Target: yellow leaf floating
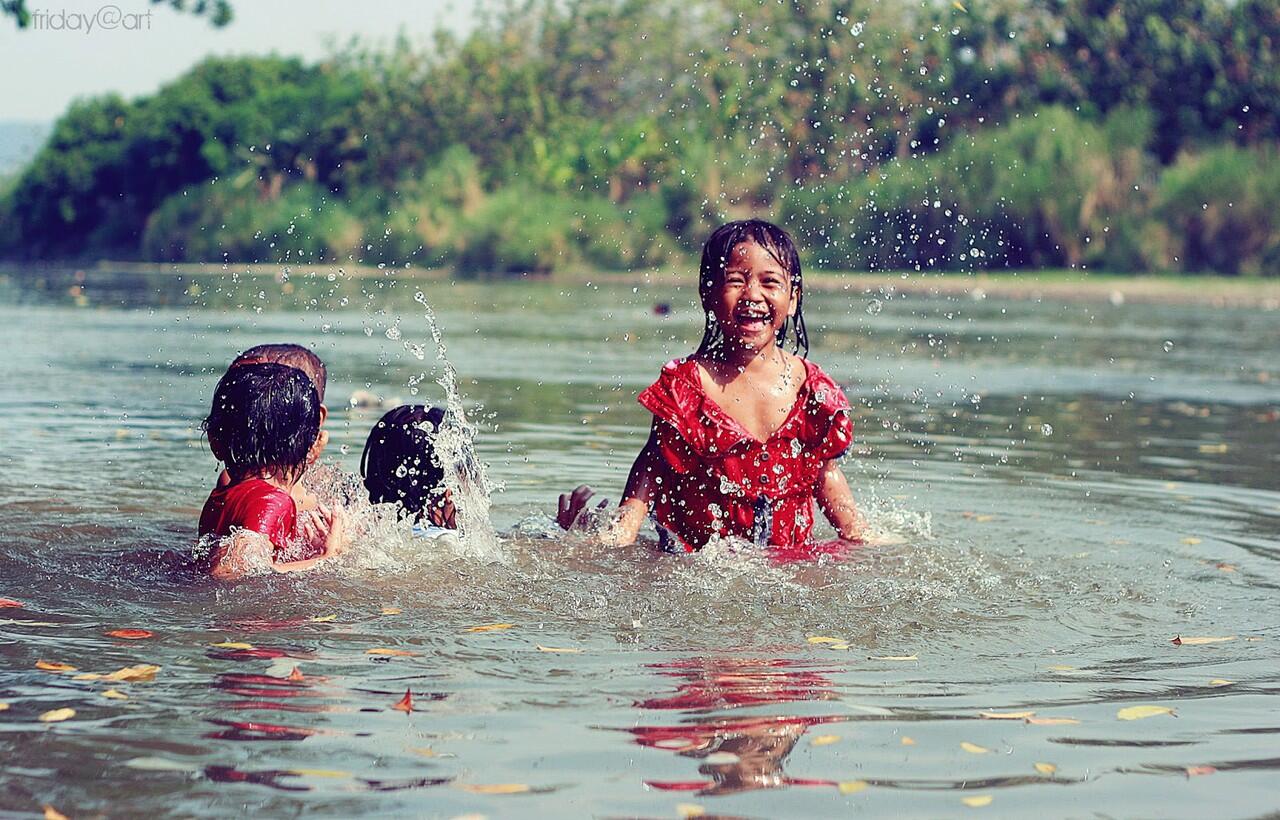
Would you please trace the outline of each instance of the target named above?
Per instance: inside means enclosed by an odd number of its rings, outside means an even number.
[[[916,741],[912,738],[908,736],[903,736],[901,739],[901,745],[907,746],[916,745]]]
[[[1209,681],[1210,686],[1218,687],[1230,685],[1234,682],[1233,681],[1224,679],[1214,679]]]
[[[1197,545],[1201,543],[1201,539],[1196,537],[1186,537],[1181,539],[1181,543],[1187,545]]]
[[[961,802],[970,807],[978,808],[979,807],[984,807],[992,803],[993,799],[992,795],[977,795],[973,796],[961,798]]]
[[[840,644],[847,642],[843,639],[826,636],[809,636],[806,641],[811,644]]]
[[[682,803],[676,805],[676,810],[680,817],[684,818],[699,817],[706,815],[705,809],[700,805],[688,803]]]
[[[411,651],[384,647],[377,647],[366,650],[365,654],[380,656],[409,657],[418,655]]]
[[[538,651],[546,653],[555,653],[574,654],[581,653],[585,650],[578,648],[570,648],[550,647],[539,644],[535,646]]]
[[[117,682],[131,681],[136,682],[153,680],[156,674],[162,667],[145,663],[126,667],[102,676],[102,680]]]
[[[10,704],[5,702],[0,702],[0,711],[5,711],[10,708]]]
[[[77,671],[77,667],[66,663],[46,661],[42,659],[36,662],[35,667],[42,670],[58,673]]]
[[[337,616],[336,614],[327,614],[329,615],[315,616],[309,619],[314,623],[327,623],[336,620]]]
[[[381,615],[397,615],[402,614],[402,610],[397,607],[390,607],[384,606],[381,610]]]
[[[60,722],[70,719],[76,715],[76,710],[71,708],[60,708],[47,711],[39,715],[38,719],[42,722]]]
[[[985,754],[990,752],[990,749],[966,741],[960,743],[960,747],[965,751],[974,754]]]
[[[127,695],[114,689],[108,689],[102,693],[103,696],[110,699],[128,699]]]
[[[1009,712],[1003,712],[983,711],[979,713],[981,718],[986,719],[998,720],[1005,719],[1013,720],[1024,719],[1034,716],[1036,713],[1033,711]]]
[[[1036,771],[1042,774],[1054,774],[1057,770],[1057,766],[1050,763],[1037,762],[1033,765]]]
[[[869,660],[882,661],[914,661],[918,660],[917,655],[912,654],[910,655],[886,656],[877,656],[869,657]]]
[[[45,803],[42,807],[44,820],[69,820],[68,817],[60,812],[53,806]]]
[[[214,647],[219,648],[238,650],[251,650],[255,648],[253,644],[244,642],[225,641],[221,642],[209,644]]]
[[[317,777],[337,779],[352,777],[349,772],[338,770],[296,768],[288,770],[293,774],[303,776]]]
[[[831,734],[815,736],[810,742],[812,746],[824,746],[833,744],[839,742],[842,736]]]
[[[531,791],[531,787],[526,784],[457,784],[457,787],[465,791],[476,794],[495,795],[503,795],[527,793]]]
[[[967,8],[958,0],[953,0],[952,6],[963,13],[968,13]]]
[[[1026,724],[1033,725],[1051,726],[1056,725],[1077,725],[1081,723],[1077,719],[1066,717],[1030,717],[1025,720]]]
[[[494,623],[490,624],[485,624],[472,627],[463,630],[469,633],[475,633],[497,631],[507,630],[513,628],[515,624],[507,623]]]
[[[1201,645],[1228,642],[1236,640],[1236,636],[1211,636],[1189,637],[1177,636],[1171,642],[1177,645]]]
[[[839,792],[846,795],[858,793],[868,788],[868,782],[861,780],[840,782],[837,785]]]
[[[1163,715],[1170,715],[1174,717],[1175,713],[1172,708],[1156,705],[1138,705],[1120,709],[1117,713],[1117,718],[1121,720],[1135,720],[1148,718]]]

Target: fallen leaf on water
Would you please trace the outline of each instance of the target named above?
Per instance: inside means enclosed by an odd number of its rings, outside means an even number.
[[[832,644],[828,644],[827,648],[831,650],[847,650],[851,648],[851,645],[848,643],[836,643]]]
[[[869,657],[869,660],[884,661],[914,661],[918,660],[917,655],[913,654],[911,655],[889,656],[875,656]]]
[[[103,674],[99,673],[83,673],[73,676],[72,680],[79,681],[86,681],[99,680],[103,678]]]
[[[384,606],[381,610],[381,615],[397,615],[402,614],[402,609],[395,607],[390,607]]]
[[[425,757],[432,758],[440,756],[435,750],[427,747],[414,747],[409,749],[412,753]]]
[[[310,622],[317,623],[327,623],[336,620],[337,614],[329,614],[327,615],[310,617]]]
[[[253,644],[244,642],[225,641],[221,642],[209,644],[214,647],[237,650],[250,650],[255,648]]]
[[[1197,545],[1201,543],[1201,539],[1196,537],[1186,537],[1181,539],[1181,543],[1187,545]]]
[[[38,669],[58,673],[76,671],[77,667],[69,664],[58,662],[51,662],[43,660],[38,660],[34,666]]]
[[[0,598],[0,608],[20,608],[25,607],[23,603],[12,599],[4,598]]]
[[[1187,777],[1201,776],[1214,774],[1218,771],[1214,766],[1208,765],[1189,766],[1185,770]]]
[[[908,736],[903,736],[901,739],[901,745],[909,746],[916,745],[916,741],[912,738]]]
[[[457,784],[457,787],[465,791],[476,794],[497,795],[519,794],[531,791],[531,787],[526,784],[508,783],[510,784]]]
[[[105,635],[116,638],[128,640],[139,640],[153,637],[154,633],[145,629],[125,628],[106,632]]]
[[[43,722],[60,722],[70,719],[76,715],[76,710],[71,708],[60,708],[47,711],[39,715],[38,719]]]
[[[535,645],[536,649],[541,652],[550,653],[565,653],[572,654],[581,653],[585,650],[578,648],[565,648],[551,647],[540,645]]]
[[[156,674],[162,667],[148,664],[139,664],[120,669],[102,676],[103,680],[122,682],[127,681],[149,681],[154,679]]]
[[[352,776],[349,772],[338,770],[295,768],[288,771],[295,775],[338,779],[341,778],[348,778]]]
[[[411,651],[381,647],[367,649],[365,654],[383,656],[410,657],[418,654]]]
[[[811,644],[840,644],[847,642],[843,639],[826,636],[809,636],[806,641]]]
[[[968,13],[967,8],[958,0],[953,0],[952,6],[963,13]]]
[[[499,631],[513,628],[515,624],[505,623],[495,623],[491,624],[485,624],[467,628],[463,631],[471,633],[482,632]]]
[[[1161,715],[1167,715],[1176,716],[1174,710],[1168,707],[1156,705],[1138,705],[1120,709],[1117,713],[1117,718],[1121,720],[1135,720],[1148,718]]]
[[[1032,717],[1026,719],[1026,723],[1030,725],[1044,725],[1048,726],[1057,725],[1077,725],[1081,722],[1075,718],[1061,717]]]
[[[1223,572],[1232,573],[1236,572],[1239,568],[1237,566],[1229,563],[1221,562],[1215,565],[1217,569]]]
[[[842,739],[839,735],[830,734],[826,735],[821,735],[813,737],[810,742],[812,746],[821,746],[830,745],[838,742]]]
[[[841,794],[854,794],[862,791],[868,788],[868,782],[861,780],[838,782],[837,787]]]
[[[960,747],[965,751],[974,754],[985,754],[990,752],[990,749],[965,741],[960,743]]]
[[[1057,766],[1050,763],[1037,762],[1033,765],[1036,771],[1042,774],[1054,774],[1057,770]]]
[[[1175,645],[1200,645],[1234,641],[1236,636],[1210,637],[1188,637],[1176,636],[1170,641]]]
[[[1003,712],[983,711],[979,713],[981,718],[986,719],[1025,719],[1033,716],[1037,713],[1033,711],[1009,712]]]
[[[406,689],[404,697],[390,708],[397,710],[407,713],[414,711],[412,696],[410,690]]]
[[[1224,443],[1218,443],[1216,444],[1202,444],[1198,446],[1198,451],[1202,453],[1211,454],[1220,454],[1227,453],[1230,448],[1228,444]]]
[[[298,666],[294,666],[287,678],[290,681],[301,681],[305,679],[305,677]]]
[[[1223,679],[1213,679],[1209,681],[1209,685],[1216,687],[1231,685],[1234,681]]]
[[[1047,669],[1054,671],[1074,671],[1075,667],[1069,665],[1059,664],[1048,665]]]
[[[0,702],[0,711],[4,711],[10,709],[10,704],[6,702]]]
[[[983,807],[989,805],[993,800],[992,795],[977,795],[973,796],[961,798],[961,802],[970,807]]]
[[[114,689],[109,689],[102,692],[102,695],[107,698],[114,699],[128,699],[127,695]]]
[[[682,803],[676,805],[676,810],[680,817],[684,818],[697,817],[705,816],[705,809],[698,804]]]
[[[69,818],[60,812],[53,806],[45,803],[42,807],[44,820],[69,820]]]

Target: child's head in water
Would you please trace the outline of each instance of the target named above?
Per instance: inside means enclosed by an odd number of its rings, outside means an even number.
[[[312,380],[302,370],[281,364],[261,363],[232,367],[217,384],[209,415],[202,425],[211,442],[216,442],[215,455],[225,464],[232,483],[251,478],[263,478],[287,485],[295,483],[306,469],[309,454],[319,434],[320,401]]]
[[[417,405],[403,405],[387,412],[373,428],[366,443],[361,462],[361,473],[372,503],[394,503],[400,506],[401,515],[416,523],[427,523],[451,529],[456,527],[456,515],[451,495],[444,485],[444,471],[435,449],[435,441],[444,420],[444,411],[440,408]]]
[[[799,257],[793,241],[786,231],[764,220],[750,219],[727,223],[714,231],[704,245],[700,265],[699,294],[706,316],[704,336],[697,352],[701,356],[714,356],[722,352],[727,343],[758,350],[772,343],[782,348],[790,333],[794,332],[794,351],[803,355],[808,354],[808,338],[802,310],[802,275]]]

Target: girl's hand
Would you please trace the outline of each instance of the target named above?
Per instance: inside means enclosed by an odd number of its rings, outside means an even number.
[[[327,505],[321,504],[316,509],[316,516],[320,521],[315,525],[317,535],[320,539],[319,544],[322,548],[322,557],[335,557],[345,552],[348,546],[347,532],[347,516],[345,511],[339,504]]]
[[[595,493],[588,485],[580,485],[570,493],[560,495],[558,501],[558,510],[556,521],[563,530],[571,530],[577,527],[582,528],[584,515],[588,514],[587,506]],[[605,498],[596,506],[595,510],[603,510],[610,502]]]

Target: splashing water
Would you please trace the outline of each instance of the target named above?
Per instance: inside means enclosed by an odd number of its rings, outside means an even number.
[[[489,516],[492,492],[497,488],[488,478],[484,464],[477,458],[474,444],[477,430],[466,416],[461,394],[458,388],[456,371],[447,357],[443,337],[434,313],[422,291],[416,291],[414,298],[422,307],[441,365],[441,374],[437,380],[445,392],[445,415],[435,440],[436,455],[444,469],[444,481],[453,498],[456,509],[458,541],[464,551],[472,557],[488,561],[507,561],[507,556],[500,546]]]

